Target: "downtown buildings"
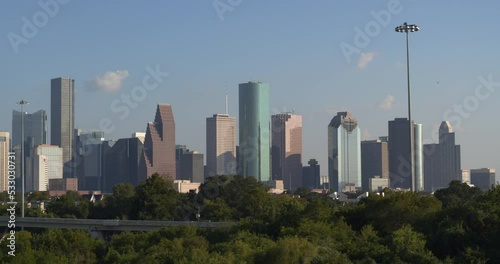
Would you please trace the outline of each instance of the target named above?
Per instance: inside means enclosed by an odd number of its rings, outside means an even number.
[[[339,192],[353,192],[361,188],[362,181],[361,176],[361,158],[360,135],[360,129],[357,121],[353,115],[349,112],[339,112],[333,118],[328,126],[328,172],[330,188]]]
[[[262,182],[269,182],[271,173],[270,158],[270,127],[269,104],[269,85],[259,82],[248,82],[239,85],[239,149],[238,172],[244,177],[255,177]]]
[[[302,161],[302,116],[291,113],[282,113],[271,116],[272,132],[272,180],[283,180],[284,188],[290,191],[293,191],[303,186]]]

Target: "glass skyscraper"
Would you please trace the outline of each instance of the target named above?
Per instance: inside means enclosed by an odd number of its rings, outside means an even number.
[[[74,80],[70,78],[56,78],[51,80],[51,145],[57,145],[63,149],[63,153],[64,173],[65,177],[73,177],[76,170],[76,166],[72,166],[70,163],[73,157],[74,137],[74,121],[75,117],[74,113]]]
[[[32,138],[33,147],[38,145],[47,144],[47,131],[46,127],[47,115],[45,110],[40,110],[36,112],[31,114],[24,113],[24,132],[25,142],[28,138]],[[22,112],[13,110],[12,117],[12,146],[21,145],[22,123]]]
[[[351,192],[361,188],[361,155],[360,130],[357,121],[350,112],[338,112],[336,116],[333,118],[328,126],[328,166],[330,187],[336,191],[341,192]]]
[[[247,83],[239,84],[239,151],[238,170],[239,174],[245,177],[251,176],[256,177],[259,181],[266,182],[270,181],[270,129],[269,100],[269,85],[259,82],[249,82]]]

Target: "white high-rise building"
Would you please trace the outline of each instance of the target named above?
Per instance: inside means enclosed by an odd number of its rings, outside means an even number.
[[[2,192],[7,191],[8,187],[8,178],[9,174],[8,165],[9,158],[10,144],[10,133],[8,132],[1,132],[0,130],[0,192]]]
[[[208,177],[216,175],[232,175],[236,174],[236,117],[231,117],[227,114],[216,114],[211,117],[207,118],[206,131],[206,148],[207,176]]]
[[[48,185],[49,179],[63,179],[63,148],[57,146],[47,145],[38,145],[34,150],[34,154],[32,158],[30,173],[27,176],[27,191],[41,191],[46,190],[50,187]]]

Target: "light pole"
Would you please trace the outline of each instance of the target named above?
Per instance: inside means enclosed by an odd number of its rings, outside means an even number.
[[[22,195],[22,218],[24,218],[25,212],[24,204],[25,188],[24,166],[24,115],[24,105],[29,104],[29,102],[22,100],[16,103],[16,104],[20,105],[21,109],[21,175]]]
[[[412,124],[411,113],[411,96],[410,81],[409,46],[409,33],[418,31],[421,29],[416,25],[410,25],[405,22],[403,24],[395,28],[395,32],[406,33],[406,49],[407,71],[407,75],[408,97],[408,117],[409,125],[410,147],[410,159],[409,163],[410,167],[411,191],[416,191],[415,173],[414,160],[414,133]]]

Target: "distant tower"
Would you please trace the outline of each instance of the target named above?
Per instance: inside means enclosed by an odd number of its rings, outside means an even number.
[[[259,82],[247,82],[239,85],[239,165],[239,170],[241,175],[245,177],[256,177],[259,181],[266,182],[270,181],[270,127],[269,104],[269,85]]]
[[[380,140],[370,140],[361,142],[362,172],[362,190],[365,192],[370,191],[369,186],[370,179],[374,178],[375,176],[379,176],[380,178],[389,179],[388,143],[386,141]]]
[[[449,121],[443,121],[440,126],[439,131],[439,143],[435,144],[425,144],[424,147],[426,155],[424,157],[425,183],[424,181],[426,191],[432,192],[442,188],[447,188],[450,182],[454,180],[462,180],[461,159],[461,152],[460,145],[455,145],[455,134]]]
[[[336,116],[333,118],[328,126],[328,164],[330,188],[340,192],[351,191],[361,188],[361,157],[360,134],[360,129],[357,121],[353,115],[349,112],[338,112]]]
[[[410,168],[410,149],[409,122],[407,118],[395,118],[395,120],[389,121],[388,125],[389,129],[389,170],[390,184],[391,188],[412,189],[412,182],[414,182],[411,177]],[[423,174],[423,168],[418,166],[423,162],[417,161],[418,157],[421,161],[422,157],[422,146],[417,146],[417,142],[414,140],[415,147],[414,146],[415,156],[415,176],[419,175]],[[411,126],[414,131],[414,139],[416,134],[420,135],[420,140],[419,145],[422,145],[421,134],[421,125],[417,125],[412,121]],[[423,177],[419,176],[420,185],[421,183],[422,185]],[[416,149],[420,149],[418,153]]]
[[[175,137],[175,123],[171,104],[158,104],[155,119],[155,121],[148,123],[144,145],[144,153],[141,166],[140,180],[145,180],[157,172],[162,178],[174,180],[176,176]]]
[[[271,116],[272,130],[272,180],[283,180],[285,189],[293,191],[303,186],[302,167],[302,116],[289,113],[282,113]]]
[[[63,153],[64,173],[65,177],[73,177],[76,169],[69,163],[73,160],[74,137],[74,122],[75,116],[74,107],[75,97],[74,99],[75,88],[74,90],[75,81],[70,78],[56,78],[51,80],[51,145],[57,145],[63,149]]]

